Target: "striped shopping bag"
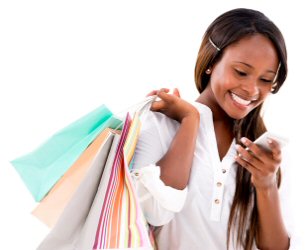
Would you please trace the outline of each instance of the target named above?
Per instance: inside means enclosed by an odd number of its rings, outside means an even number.
[[[117,151],[113,164],[103,204],[101,211],[97,229],[93,246],[93,250],[102,249],[153,249],[153,244],[151,241],[149,231],[149,227],[140,208],[132,182],[129,170],[132,166],[132,160],[141,125],[138,114],[137,112],[132,121],[129,114],[127,114]]]

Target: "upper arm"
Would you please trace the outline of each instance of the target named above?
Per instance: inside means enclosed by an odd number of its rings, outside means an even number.
[[[147,220],[151,225],[158,226],[166,224],[173,218],[175,213],[181,210],[185,201],[187,193],[187,189],[181,190],[177,190],[164,184],[160,178],[160,167],[155,164],[160,160],[166,152],[175,133],[175,124],[173,128],[169,121],[166,121],[167,118],[161,115],[150,112],[143,121],[143,125],[138,140],[134,157],[133,166],[133,171],[132,175],[142,210]]]

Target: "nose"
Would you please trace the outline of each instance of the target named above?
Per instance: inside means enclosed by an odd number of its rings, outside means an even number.
[[[259,93],[259,86],[257,80],[256,80],[253,79],[243,83],[242,89],[247,93],[248,96],[254,97],[252,96],[257,96]]]

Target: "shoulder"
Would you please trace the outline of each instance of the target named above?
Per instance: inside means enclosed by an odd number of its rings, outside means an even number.
[[[141,118],[142,126],[142,131],[151,130],[153,129],[158,130],[174,129],[175,131],[179,126],[179,122],[176,121],[159,112],[151,111],[150,110],[143,114]]]
[[[206,105],[196,101],[191,101],[190,103],[194,106],[196,107],[200,114],[212,114],[212,112],[210,108]]]
[[[171,137],[176,133],[180,125],[180,123],[175,120],[172,119],[162,113],[149,110],[146,111],[146,112],[141,115],[141,121],[142,125],[141,132],[144,133],[155,133],[158,131],[159,136],[160,135],[165,135]],[[190,101],[189,103],[193,105],[198,111],[200,113],[201,119],[204,119],[205,121],[210,120],[212,121],[213,117],[211,109],[207,106],[201,103],[194,101]]]

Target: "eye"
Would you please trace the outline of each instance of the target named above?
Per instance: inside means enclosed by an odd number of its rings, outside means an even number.
[[[247,76],[247,73],[244,72],[239,70],[235,69],[235,72],[240,76]]]
[[[273,80],[266,79],[263,78],[263,79],[260,80],[266,83],[272,83]]]

